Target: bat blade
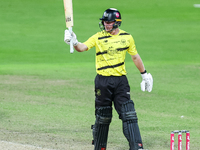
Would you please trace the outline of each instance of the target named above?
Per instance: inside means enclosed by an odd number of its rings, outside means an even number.
[[[65,15],[66,27],[68,28],[73,26],[73,13],[72,0],[62,0],[64,1],[64,5]]]
[[[64,4],[65,18],[66,24],[66,26],[69,30],[71,34],[72,32],[72,28],[74,24],[73,23],[73,13],[72,0],[63,0]],[[74,52],[72,39],[70,42],[70,53],[73,53]]]

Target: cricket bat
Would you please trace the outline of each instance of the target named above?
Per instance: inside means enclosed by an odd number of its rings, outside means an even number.
[[[72,33],[73,21],[73,13],[72,0],[63,0],[64,4],[65,18],[66,22],[66,26],[68,29],[70,33]],[[74,42],[70,41],[70,53],[73,53],[74,51],[73,47],[73,43]]]

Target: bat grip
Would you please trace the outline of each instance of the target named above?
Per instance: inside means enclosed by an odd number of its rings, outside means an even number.
[[[73,53],[74,51],[73,45],[73,41],[71,39],[70,44],[70,53]],[[67,28],[69,29],[70,34],[72,34],[72,27]]]

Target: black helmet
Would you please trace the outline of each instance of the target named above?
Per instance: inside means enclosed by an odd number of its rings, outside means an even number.
[[[105,10],[103,14],[102,18],[99,19],[102,20],[101,24],[104,26],[103,21],[110,21],[115,21],[115,25],[114,23],[113,28],[114,29],[118,28],[121,24],[122,20],[121,19],[121,15],[119,11],[117,9],[113,8],[108,8],[110,9]]]

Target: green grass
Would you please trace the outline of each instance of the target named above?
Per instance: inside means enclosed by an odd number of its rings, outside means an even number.
[[[92,136],[90,125],[94,123],[94,96],[95,58],[95,52],[94,48],[87,52],[70,54],[68,45],[63,42],[63,38],[65,27],[63,1],[51,1],[39,0],[31,1],[19,0],[11,1],[1,1],[0,18],[0,120],[0,140],[4,140],[42,146],[49,148],[64,149],[73,149],[66,146],[77,145],[83,148],[91,144]],[[127,0],[122,3],[119,1],[110,1],[102,0],[101,2],[89,0],[85,3],[79,0],[73,2],[74,8],[74,31],[77,35],[79,41],[84,42],[89,37],[100,30],[98,26],[99,19],[102,15],[104,10],[110,7],[115,7],[119,9],[122,14],[122,29],[131,33],[135,40],[138,51],[143,60],[147,71],[153,75],[154,81],[154,87],[152,93],[142,92],[140,88],[141,77],[128,54],[126,60],[127,75],[131,88],[131,96],[134,101],[139,120],[139,124],[145,148],[152,150],[168,150],[170,143],[170,131],[179,129],[180,130],[185,129],[191,131],[191,149],[200,150],[199,108],[200,90],[199,85],[200,81],[199,77],[200,73],[200,53],[199,49],[200,31],[200,22],[199,15],[200,9],[192,7],[197,1],[183,1],[179,0],[161,1],[156,0],[152,1],[135,1]],[[108,145],[108,149],[121,150],[128,149],[128,144],[122,133],[122,124],[118,117],[117,113],[113,111],[114,114],[109,133]],[[97,5],[92,8],[92,4]]]

